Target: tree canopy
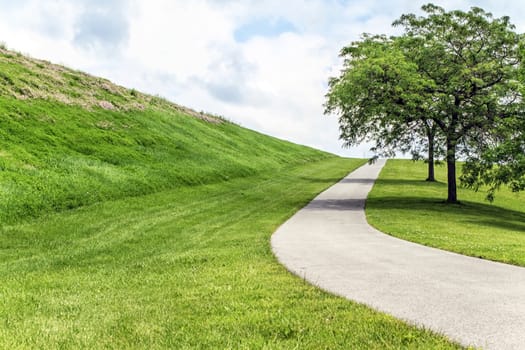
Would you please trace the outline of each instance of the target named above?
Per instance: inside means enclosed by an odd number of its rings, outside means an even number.
[[[392,156],[399,150],[405,153],[412,153],[415,158],[421,158],[423,140],[426,139],[429,163],[429,173],[428,180],[434,180],[433,169],[433,155],[440,145],[437,141],[437,126],[428,116],[433,113],[432,100],[428,93],[432,88],[432,82],[421,74],[413,62],[408,61],[397,38],[388,38],[384,36],[372,36],[364,35],[362,41],[355,42],[341,50],[345,68],[340,76],[329,81],[330,91],[327,95],[326,112],[339,114],[340,136],[348,147],[365,141],[376,142],[371,150],[381,156]]]
[[[404,28],[404,34],[396,37],[374,36],[364,35],[362,40],[342,49],[341,54],[345,59],[340,77],[330,79],[325,112],[338,114],[342,139],[350,146],[365,140],[372,140],[376,142],[375,148],[389,153],[394,149],[414,149],[413,141],[425,136],[430,144],[435,143],[430,150],[444,150],[447,164],[448,195],[447,202],[457,203],[456,162],[459,155],[473,159],[487,158],[495,152],[493,146],[498,145],[500,151],[514,147],[504,145],[503,141],[509,134],[509,125],[521,117],[523,84],[519,78],[523,57],[523,35],[515,33],[508,17],[496,18],[476,6],[467,12],[459,11],[447,11],[430,3],[422,7],[425,16],[410,14],[403,15],[392,25]],[[487,168],[476,168],[469,178],[473,184],[489,179]]]

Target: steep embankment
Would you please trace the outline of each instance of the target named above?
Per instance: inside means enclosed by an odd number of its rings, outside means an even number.
[[[108,81],[44,61],[32,59],[0,48],[0,222],[11,222],[22,217],[37,216],[45,212],[64,210],[111,199],[140,195],[183,186],[210,183],[253,175],[265,171],[273,171],[286,166],[331,157],[325,153],[263,135],[240,127],[220,118],[193,111],[160,98],[147,95],[115,85]]]

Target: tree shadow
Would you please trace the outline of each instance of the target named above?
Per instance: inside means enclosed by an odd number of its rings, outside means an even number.
[[[468,224],[476,224],[506,230],[525,233],[525,213],[510,209],[503,208],[495,204],[474,202],[465,200],[457,204],[446,203],[445,198],[429,197],[425,198],[407,195],[409,196],[375,197],[369,198],[366,202],[356,199],[315,199],[304,209],[309,210],[327,210],[350,211],[362,210],[364,206],[382,210],[397,210],[410,211],[412,216],[426,215],[431,212],[430,218],[439,218],[439,220],[455,219]],[[447,188],[446,182],[429,182],[424,179],[379,179],[375,182],[386,186],[407,187],[417,186],[419,188]],[[346,178],[341,180],[341,183],[362,184],[371,184],[374,180],[362,178]],[[337,181],[335,179],[321,178],[312,178],[302,177],[304,181],[317,182]]]
[[[360,178],[345,178],[341,180],[340,183],[351,184],[368,184],[373,183],[376,181],[372,179]]]
[[[324,177],[326,178],[318,177],[309,177],[301,176],[298,178],[305,182],[314,183],[335,183],[342,180],[338,177]]]
[[[408,186],[431,187],[445,187],[448,185],[444,182],[438,181],[427,181],[422,178],[421,180],[417,179],[379,179],[375,182],[378,184],[382,184],[396,186]]]
[[[337,178],[328,178],[310,177],[306,177],[299,177],[302,181],[313,183],[321,183],[334,182],[353,184],[361,184],[380,183],[396,185],[430,185],[428,184],[435,185],[446,186],[446,183],[440,182],[439,181],[433,182],[429,182],[424,179],[418,180],[407,180],[385,179],[381,179],[375,180],[367,178],[345,178],[341,179]]]
[[[350,211],[363,210],[365,204],[364,200],[360,199],[315,199],[307,205],[304,209],[307,210],[327,210],[346,211]]]
[[[412,216],[419,216],[429,212],[433,213],[432,217],[437,217],[441,220],[453,219],[458,218],[458,221],[466,223],[488,226],[500,229],[516,231],[525,233],[525,213],[519,211],[503,208],[496,205],[467,201],[463,201],[459,204],[450,204],[441,199],[435,198],[424,198],[418,197],[405,196],[401,197],[379,197],[371,198],[366,202],[366,207],[384,211],[393,210],[397,210],[410,211]]]

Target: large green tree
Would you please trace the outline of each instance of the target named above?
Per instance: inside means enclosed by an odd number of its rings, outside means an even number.
[[[446,12],[443,8],[430,4],[422,7],[428,16],[404,15],[393,24],[404,27],[405,33],[401,39],[408,59],[417,65],[419,71],[434,82],[432,97],[438,103],[440,114],[432,118],[442,131],[446,138],[448,185],[448,202],[457,202],[456,179],[456,160],[462,146],[465,153],[477,153],[476,149],[492,138],[496,126],[508,118],[513,118],[516,105],[521,104],[520,91],[522,86],[517,79],[522,57],[520,51],[523,40],[523,36],[516,33],[508,17],[496,18],[479,8],[472,8],[469,12],[457,11]]]
[[[414,158],[421,158],[421,153],[427,152],[429,168],[427,180],[434,181],[434,153],[440,147],[437,125],[427,116],[432,113],[431,99],[427,92],[431,87],[432,82],[421,75],[417,70],[417,66],[406,59],[398,44],[394,38],[364,35],[361,41],[354,42],[341,50],[340,56],[344,59],[344,68],[340,77],[330,79],[325,112],[339,115],[340,135],[346,146],[353,146],[365,141],[374,143],[371,149],[378,156],[392,156],[398,151],[412,154]],[[423,143],[427,146],[422,150]]]
[[[473,8],[469,11],[446,11],[440,7],[430,4],[422,7],[426,16],[404,15],[393,24],[404,28],[404,34],[390,40],[395,43],[395,54],[400,57],[398,69],[402,78],[392,90],[396,97],[380,101],[387,103],[382,110],[402,111],[404,117],[396,120],[407,122],[412,121],[405,115],[419,108],[425,120],[429,120],[438,127],[445,140],[448,190],[447,203],[457,203],[457,187],[456,160],[462,153],[466,156],[479,153],[486,149],[485,145],[498,137],[498,127],[514,117],[521,102],[522,85],[517,78],[522,59],[521,51],[524,36],[516,33],[508,17],[496,18],[479,8]],[[343,114],[339,116],[344,122],[353,115]],[[343,82],[349,73],[344,71],[340,78]],[[341,110],[351,110],[351,106],[345,105]],[[352,63],[348,63],[348,70],[353,69]],[[341,99],[339,103],[353,102]],[[391,113],[385,120],[391,120]],[[373,108],[369,113],[376,113]],[[415,113],[414,118],[420,117]]]

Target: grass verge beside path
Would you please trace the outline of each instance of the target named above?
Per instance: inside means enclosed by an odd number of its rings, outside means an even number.
[[[357,349],[414,348],[445,349],[458,347],[443,338],[362,306],[325,293],[293,276],[278,264],[271,252],[269,238],[279,224],[328,186],[362,163],[356,160],[330,159],[276,172],[214,184],[181,188],[165,192],[97,204],[71,211],[49,215],[32,221],[4,226],[0,230],[0,348],[19,349],[136,348],[147,349],[170,348],[256,349],[260,348],[303,349]]]
[[[444,203],[447,191],[445,167],[436,167],[438,183],[431,183],[423,181],[426,177],[426,163],[406,160],[389,160],[369,196],[366,207],[366,212],[369,223],[381,231],[406,240],[463,254],[516,265],[525,266],[525,197],[511,192],[505,189],[497,193],[493,205],[485,200],[485,193],[464,189],[458,189],[459,206]]]

